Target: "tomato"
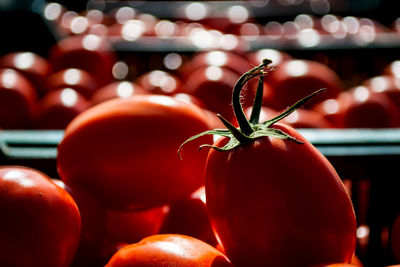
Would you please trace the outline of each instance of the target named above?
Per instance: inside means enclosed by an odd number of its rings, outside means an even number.
[[[59,179],[52,179],[52,181],[65,190],[72,196],[78,207],[81,218],[81,231],[79,240],[79,244],[72,266],[86,266],[97,262],[101,254],[105,237],[106,221],[106,215],[105,210],[102,206],[91,194],[75,185],[67,185]]]
[[[53,74],[48,78],[47,83],[47,91],[63,88],[67,87],[75,90],[88,99],[90,98],[97,88],[96,82],[93,76],[86,71],[79,69],[73,68],[69,68],[57,72]]]
[[[146,90],[150,93],[168,95],[172,95],[181,92],[182,88],[182,83],[179,78],[172,74],[165,71],[159,70],[153,70],[146,73],[137,78],[136,82],[142,86]]]
[[[27,52],[17,52],[9,53],[5,55],[0,58],[0,67],[10,68],[14,69],[18,71],[28,79],[38,92],[43,92],[45,85],[46,80],[49,76],[52,70],[50,65],[48,61],[44,58],[35,53],[25,51]]]
[[[381,93],[386,95],[393,101],[396,106],[396,107],[400,112],[400,77],[393,76],[387,75],[383,75],[379,76],[376,76],[370,79],[366,80],[363,84],[373,92],[376,93]]]
[[[204,186],[197,190],[188,198],[177,201],[169,205],[169,210],[164,219],[160,232],[166,234],[181,234],[191,236],[199,239],[214,246],[218,243],[217,242],[209,221],[206,205],[205,192]]]
[[[398,215],[394,221],[394,222],[391,228],[390,239],[390,245],[393,256],[398,263],[400,263],[400,215]]]
[[[277,266],[303,266],[328,261],[350,261],[355,248],[355,232],[356,226],[355,217],[351,201],[340,179],[331,165],[317,149],[290,127],[276,124],[276,128],[288,133],[305,143],[301,145],[291,142],[273,138],[263,138],[231,151],[222,153],[211,150],[207,160],[206,175],[206,187],[207,205],[212,224],[224,250],[233,263],[245,266],[250,263]],[[225,140],[220,140],[215,146],[221,146]],[[293,165],[289,169],[285,163],[289,162]]]
[[[107,227],[106,232],[107,240],[113,242],[135,243],[148,236],[153,235],[158,233],[168,208],[165,205],[160,207],[155,207],[145,210],[128,212],[115,210],[107,209],[106,214],[106,225]]]
[[[190,61],[186,62],[179,70],[180,75],[185,79],[193,72],[200,68],[213,66],[225,68],[239,75],[245,72],[251,68],[251,64],[244,58],[237,54],[233,52],[216,50],[204,52],[199,52],[193,55]]]
[[[168,96],[156,95],[140,95],[125,99],[113,99],[94,106],[83,112],[74,119],[65,130],[65,134],[58,147],[57,167],[62,181],[75,183],[95,194],[109,208],[124,210],[136,210],[165,204],[188,196],[196,189],[204,184],[204,168],[206,152],[188,152],[184,160],[187,164],[182,164],[176,153],[180,143],[189,135],[201,130],[209,130],[208,117],[202,109],[193,104],[185,103]]]
[[[342,108],[343,108],[342,122],[340,122],[340,126],[346,128],[382,128],[395,127],[399,126],[399,113],[394,103],[387,95],[373,92],[364,86],[358,86],[348,90],[348,98]]]
[[[110,260],[105,267],[107,267],[162,266],[174,266],[178,267],[195,266],[212,266],[214,267],[231,266],[229,260],[219,251],[210,245],[192,237],[181,235],[168,234],[164,235],[156,235],[150,236],[140,241],[139,243],[128,245],[120,249]]]
[[[37,94],[31,83],[21,74],[13,69],[6,68],[0,70],[0,127],[4,129],[19,129],[30,128],[36,113],[35,104],[37,98]]]
[[[329,262],[350,262],[356,248],[356,220],[353,205],[344,185],[334,168],[322,154],[296,130],[288,125],[277,123],[279,116],[268,123],[258,123],[258,116],[251,116],[247,119],[242,109],[240,98],[240,92],[249,77],[263,76],[269,61],[265,59],[262,64],[241,76],[234,88],[232,102],[239,127],[237,128],[225,121],[226,130],[207,131],[190,138],[184,144],[197,137],[209,134],[222,136],[213,145],[208,155],[205,174],[207,207],[212,227],[223,250],[235,266],[305,266]],[[303,99],[283,113],[282,117],[287,116],[311,97],[315,93]],[[255,101],[253,108],[253,115],[261,109],[261,102]],[[258,87],[258,92],[262,92],[262,88]]]
[[[46,267],[63,266],[67,267],[71,263],[78,245],[81,225],[79,210],[75,202],[69,194],[50,180],[46,175],[36,170],[19,166],[1,166],[0,171],[0,211],[3,216],[0,222],[0,266],[37,266]]]
[[[123,81],[115,81],[100,88],[93,94],[90,100],[92,105],[95,105],[110,99],[117,98],[128,98],[134,95],[139,94],[149,94],[146,90],[138,84],[133,82]]]
[[[50,49],[49,56],[48,56],[50,63],[55,71],[70,68],[75,68],[82,69],[93,75],[98,83],[98,86],[102,86],[113,81],[112,70],[117,57],[111,48],[111,45],[104,38],[91,34],[86,35],[79,35],[68,37],[60,41]]]
[[[74,118],[89,107],[89,102],[81,94],[74,90],[70,88],[61,88],[59,89],[53,90],[44,95],[37,103],[38,109],[38,113],[34,123],[35,127],[41,129],[64,129],[70,122]]]
[[[188,77],[184,84],[185,93],[193,95],[202,101],[206,106],[206,108],[220,114],[229,119],[233,117],[232,107],[230,102],[231,96],[231,90],[239,76],[235,73],[227,69],[214,66],[199,68],[190,75]]]
[[[311,106],[326,99],[333,98],[335,97],[344,90],[341,80],[335,72],[327,66],[316,61],[292,59],[282,62],[267,78],[272,90],[271,102],[274,106],[273,107],[279,110],[285,108],[302,97],[322,88],[328,89],[311,100],[305,107]]]

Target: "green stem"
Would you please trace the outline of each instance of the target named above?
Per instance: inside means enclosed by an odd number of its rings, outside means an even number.
[[[250,79],[254,77],[263,75],[263,70],[267,65],[271,63],[271,60],[265,59],[262,64],[250,70],[241,76],[234,86],[232,98],[232,103],[235,115],[240,129],[245,135],[249,136],[254,131],[250,123],[246,117],[243,110],[242,106],[240,102],[240,93],[243,87]]]
[[[250,118],[250,123],[255,124],[259,123],[259,119],[262,105],[263,97],[263,75],[260,75],[256,93],[253,106],[252,111]]]

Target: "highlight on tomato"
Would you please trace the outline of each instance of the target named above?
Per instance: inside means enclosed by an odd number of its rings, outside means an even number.
[[[321,90],[315,92],[297,102],[283,113],[259,124],[259,117],[262,101],[263,76],[267,73],[270,61],[266,59],[262,64],[246,72],[237,82],[233,90],[232,103],[239,127],[233,125],[220,115],[219,117],[227,128],[207,131],[191,137],[180,146],[179,153],[184,145],[204,135],[222,135],[213,145],[205,144],[200,147],[210,147],[205,171],[207,208],[212,226],[222,249],[235,266],[306,266],[331,262],[349,263],[354,255],[356,244],[356,220],[353,205],[343,183],[332,165],[314,146],[292,127],[278,122],[302,105]],[[253,77],[260,77],[252,113],[249,120],[244,114],[240,100],[240,90]]]
[[[127,267],[160,266],[169,266],[184,267],[188,266],[221,267],[225,267],[232,266],[230,262],[222,252],[202,241],[189,236],[173,234],[166,234],[162,235],[153,235],[146,238],[137,243],[125,246],[119,250],[113,256],[107,264],[106,267]]]

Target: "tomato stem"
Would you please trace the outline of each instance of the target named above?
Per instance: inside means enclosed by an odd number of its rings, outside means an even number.
[[[249,121],[246,117],[243,110],[240,100],[240,94],[243,87],[251,78],[258,76],[262,76],[266,73],[262,70],[269,65],[272,61],[268,59],[264,59],[262,63],[258,66],[248,71],[242,75],[236,83],[233,90],[232,99],[232,103],[234,111],[239,127],[243,134],[248,136],[252,134],[254,131]],[[261,97],[262,99],[262,94]]]

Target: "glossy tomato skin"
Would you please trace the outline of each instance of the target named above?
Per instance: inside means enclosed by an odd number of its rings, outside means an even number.
[[[65,267],[69,266],[73,258],[78,245],[81,225],[80,216],[76,203],[68,193],[50,180],[45,174],[33,169],[17,166],[2,166],[0,170],[0,212],[4,215],[0,223],[0,266],[29,266],[52,267],[56,266]]]
[[[48,61],[44,58],[33,52],[23,51],[25,52],[17,52],[9,53],[5,55],[0,58],[0,67],[11,68],[16,70],[23,74],[32,84],[36,89],[39,93],[43,91],[45,86],[45,82],[51,73],[52,69]]]
[[[172,266],[179,267],[194,266],[205,267],[209,266],[218,267],[232,266],[228,259],[220,251],[208,244],[195,238],[183,235],[166,234],[164,235],[155,235],[147,237],[138,243],[129,245],[122,248],[111,258],[106,267],[119,267]]]
[[[34,126],[39,129],[63,129],[79,114],[88,108],[90,104],[81,94],[73,89],[69,88],[61,88],[59,89],[53,90],[45,94],[37,103],[37,115],[35,119]]]
[[[325,157],[296,131],[287,125],[275,124],[274,128],[282,129],[305,144],[299,144],[274,138],[261,138],[227,152],[209,151],[206,169],[206,187],[207,205],[212,225],[219,241],[227,256],[237,266],[304,266],[327,262],[350,262],[356,246],[356,220],[351,200],[335,170]],[[220,146],[227,140],[220,138],[215,145]]]
[[[19,72],[9,68],[0,69],[0,127],[4,129],[23,129],[30,128],[36,115],[35,103],[37,99],[37,93],[31,83]]]
[[[283,109],[293,104],[306,95],[310,94],[322,88],[326,88],[326,91],[321,93],[308,102],[304,107],[310,107],[326,99],[333,98],[345,89],[344,88],[341,79],[334,71],[327,66],[316,61],[308,60],[288,59],[277,66],[275,70],[271,72],[267,79],[272,89],[269,103],[275,105],[272,107],[279,109]]]
[[[177,150],[187,137],[209,129],[208,118],[205,112],[194,104],[185,103],[168,96],[154,95],[139,95],[126,99],[117,99],[107,101],[88,109],[76,117],[66,129],[64,137],[58,147],[58,159],[57,163],[59,174],[63,181],[76,183],[94,193],[109,208],[121,210],[132,210],[143,209],[168,203],[190,195],[194,190],[204,184],[204,168],[206,156],[206,151],[197,152],[200,142],[194,142],[183,153],[183,160],[178,159]],[[211,141],[210,136],[202,141]]]

